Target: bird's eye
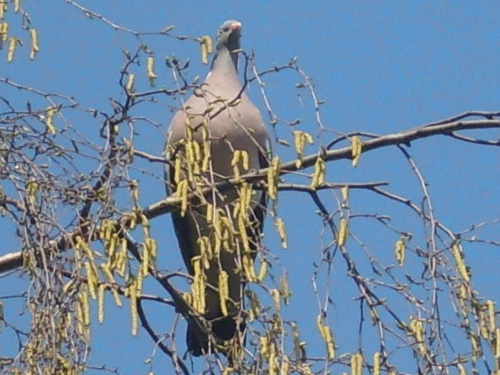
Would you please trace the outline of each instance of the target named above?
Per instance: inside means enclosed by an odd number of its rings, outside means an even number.
[[[229,30],[229,27],[224,27],[223,31],[226,32],[230,31]]]

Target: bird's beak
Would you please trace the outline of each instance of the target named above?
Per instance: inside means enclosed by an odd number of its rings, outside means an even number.
[[[234,31],[240,29],[242,25],[240,22],[234,22],[230,27],[232,31]]]

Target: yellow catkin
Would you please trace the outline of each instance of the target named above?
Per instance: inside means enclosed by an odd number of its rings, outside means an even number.
[[[278,289],[271,289],[270,291],[272,299],[273,299],[274,306],[276,311],[280,310],[280,293]]]
[[[78,302],[80,305],[81,312],[82,316],[82,323],[87,327],[90,323],[90,310],[89,305],[88,296],[85,290],[82,290],[78,295]]]
[[[148,247],[150,254],[150,265],[154,270],[156,267],[156,261],[158,253],[158,249],[156,241],[154,238],[149,238],[147,239],[146,240],[146,246]]]
[[[242,156],[242,151],[240,150],[235,150],[233,153],[233,157],[231,161],[231,165],[233,169],[233,176],[236,181],[239,181],[241,176],[240,171],[240,160]]]
[[[481,337],[488,341],[490,341],[490,333],[491,333],[489,325],[489,318],[490,317],[486,316],[485,311],[487,311],[487,304],[483,305],[477,304],[477,313],[476,311],[479,326],[479,330]]]
[[[290,374],[290,362],[288,358],[285,354],[282,355],[281,370],[280,375],[286,375]]]
[[[135,74],[129,74],[128,79],[126,86],[126,90],[128,95],[132,95],[135,91]]]
[[[79,298],[78,297],[75,311],[76,325],[76,330],[79,335],[83,335],[84,331],[82,305]]]
[[[243,170],[248,170],[249,168],[249,160],[248,153],[244,150],[235,150],[233,153],[233,158],[231,162],[231,165],[234,169],[234,167],[238,166],[238,174],[239,172],[239,165],[243,166]]]
[[[461,247],[458,243],[454,243],[452,246],[452,253],[455,259],[460,276],[467,282],[469,282],[469,274],[464,260],[463,251]]]
[[[9,24],[5,21],[0,23],[0,47],[3,47],[3,43],[7,41],[8,39]]]
[[[265,358],[268,356],[269,350],[269,341],[267,335],[264,335],[259,338],[259,349],[261,356]]]
[[[323,323],[323,318],[321,314],[320,313],[317,317],[316,321],[318,330],[320,333],[326,345],[328,359],[334,359],[335,357],[335,347],[332,333],[330,329],[327,325]]]
[[[331,330],[328,326],[324,326],[323,328],[325,337],[325,341],[327,346],[327,353],[328,359],[332,360],[333,359],[335,358],[335,347],[333,337]]]
[[[349,198],[349,189],[347,185],[345,187],[344,185],[341,189],[342,200],[344,205],[347,206],[348,204],[347,205]]]
[[[33,204],[35,203],[37,198],[37,194],[39,190],[39,186],[36,180],[32,179],[30,179],[27,183],[26,188],[26,192],[30,202]]]
[[[373,366],[372,375],[380,375],[381,356],[379,352],[375,352],[373,356]]]
[[[337,240],[338,245],[340,246],[344,246],[346,242],[348,234],[348,222],[346,218],[341,218],[340,223]]]
[[[324,339],[323,324],[323,319],[321,314],[318,314],[317,319],[316,317],[316,322],[318,330],[320,333],[323,339]]]
[[[7,55],[7,62],[11,62],[14,60],[16,48],[18,43],[18,38],[12,37],[10,37],[9,40],[9,45]],[[2,8],[1,4],[0,7],[1,8]]]
[[[127,268],[128,257],[127,252],[128,244],[126,239],[122,238],[120,241],[120,250],[117,255],[116,258],[116,262],[113,266],[116,273],[122,277],[125,277],[126,268]]]
[[[491,300],[487,300],[489,301],[486,301],[486,308],[488,312],[489,328],[492,332],[495,332],[496,328],[495,315],[495,302]]]
[[[149,262],[150,252],[147,246],[144,243],[142,255],[140,272],[143,277],[147,276],[149,272]]]
[[[494,357],[498,360],[500,357],[500,328],[497,328],[495,332],[495,336],[494,351]]]
[[[280,278],[281,293],[283,297],[284,303],[286,305],[290,304],[289,303],[289,299],[291,295],[288,279],[285,275]]]
[[[47,130],[50,134],[54,134],[56,133],[56,129],[53,122],[55,114],[56,114],[58,110],[57,107],[48,107],[46,110],[46,116],[45,123]]]
[[[205,172],[209,171],[211,163],[211,156],[210,145],[211,145],[210,141],[206,140],[204,140],[202,146],[202,151],[203,155],[201,171]]]
[[[40,51],[38,41],[38,34],[36,29],[30,29],[31,44],[30,59],[33,60],[38,52]]]
[[[277,374],[277,370],[276,355],[276,347],[274,343],[275,342],[269,342],[269,354],[268,358],[269,368],[269,372],[268,370],[269,375],[275,375]]]
[[[222,229],[222,221],[217,212],[217,210],[215,210],[214,215],[214,220],[213,224],[215,233],[214,238],[214,244],[213,249],[214,257],[218,257],[220,253],[222,244],[222,234],[223,236]]]
[[[363,357],[361,353],[355,353],[351,358],[351,375],[360,375],[362,374],[363,362]]]
[[[418,351],[420,355],[424,355],[426,351],[425,346],[424,338],[424,334],[425,334],[423,326],[422,321],[418,319],[412,318],[410,323],[410,327],[412,331],[412,333],[417,344]]]
[[[128,228],[131,230],[134,230],[136,228],[137,224],[137,216],[134,214],[130,216],[130,220],[128,224]]]
[[[111,290],[113,297],[115,301],[115,304],[120,307],[124,304],[123,303],[120,295],[116,289],[117,288],[112,287]]]
[[[7,10],[6,0],[0,0],[0,19],[4,19],[5,15],[5,13]]]
[[[457,297],[459,302],[459,306],[461,311],[463,315],[467,315],[469,311],[468,304],[468,302],[467,304],[469,294],[468,291],[469,289],[465,283],[460,283],[458,287],[457,293]]]
[[[194,271],[194,279],[191,287],[193,298],[193,307],[198,313],[203,314],[205,311],[206,306],[205,293],[206,286],[204,274],[203,269],[201,266],[201,256],[196,256],[191,259],[192,266]]]
[[[261,282],[264,280],[267,275],[268,267],[268,262],[266,259],[262,259],[261,262],[261,267],[258,275],[257,278],[258,281]]]
[[[249,155],[247,151],[243,150],[241,152],[241,164],[244,170],[247,171],[249,168]]]
[[[85,266],[87,277],[87,281],[89,293],[91,297],[94,301],[97,297],[96,290],[98,279],[97,271],[94,264],[90,262],[85,262]]]
[[[149,220],[146,215],[145,215],[141,213],[139,216],[140,218],[140,223],[141,223],[143,227],[143,231],[144,237],[149,237],[149,229],[150,227]]]
[[[137,272],[136,278],[135,280],[136,288],[136,292],[138,296],[142,291],[144,277],[142,273],[143,272]]]
[[[294,348],[295,360],[296,363],[299,363],[303,361],[303,353],[301,345],[300,336],[297,325],[295,322],[291,322],[291,326],[293,337]]]
[[[90,260],[93,262],[95,261],[93,252],[88,245],[83,239],[80,235],[79,235],[75,237],[75,249],[78,250],[82,249]]]
[[[352,154],[351,152],[352,160],[352,164],[354,168],[358,165],[362,152],[362,150],[363,144],[361,140],[358,136],[354,136],[349,139],[351,139],[352,147]]]
[[[155,86],[155,81],[158,76],[157,75],[154,70],[155,60],[153,56],[148,56],[147,61],[147,75],[151,86]]]
[[[131,318],[131,332],[133,336],[136,336],[138,332],[138,322],[137,299],[138,295],[137,288],[137,281],[135,280],[128,288],[128,292],[130,300]]]
[[[197,244],[200,252],[200,256],[203,264],[203,267],[206,269],[210,268],[210,249],[209,251],[210,245],[209,238],[206,236],[202,236],[197,239]]]
[[[85,253],[92,262],[95,262],[94,253],[94,252],[90,247],[88,243],[82,240],[81,244],[82,248],[85,252]]]
[[[294,143],[295,149],[299,157],[296,163],[296,167],[299,169],[302,163],[302,154],[305,146],[304,139],[302,136],[302,132],[300,131],[295,131],[293,132],[294,136]]]
[[[268,195],[270,199],[276,200],[277,196],[277,187],[280,173],[281,163],[279,157],[275,156],[273,159],[268,169],[267,174],[267,179]]]
[[[314,143],[313,139],[311,135],[305,132],[301,131],[295,131],[293,132],[294,136],[294,144],[297,155],[296,168],[300,168],[302,165],[302,159],[306,144],[307,143],[312,144]]]
[[[246,215],[243,213],[238,216],[237,225],[238,223],[238,230],[243,248],[245,252],[250,252],[250,245],[248,236],[247,231],[247,219]]]
[[[323,159],[319,158],[316,161],[312,178],[310,186],[311,186],[311,188],[315,189],[323,184],[325,180],[326,166],[326,165]]]
[[[106,243],[106,247],[108,258],[108,263],[112,264],[112,260],[115,258],[115,254],[117,249],[118,236],[117,233],[113,233],[110,238],[108,242]]]
[[[256,280],[255,270],[254,267],[254,263],[252,257],[248,254],[244,254],[243,257],[243,270],[248,281],[251,282]]]
[[[204,64],[207,64],[208,62],[208,53],[206,44],[202,43],[200,44],[201,54],[201,59]]]
[[[288,244],[287,243],[287,236],[286,229],[284,221],[280,218],[276,218],[275,222],[274,223],[281,241],[281,246],[285,249],[287,249]]]
[[[396,241],[395,246],[395,256],[399,266],[403,266],[404,265],[405,257],[405,251],[406,247],[405,246],[405,242],[403,238],[401,238]]]
[[[74,279],[70,279],[64,286],[62,292],[62,294],[66,294],[74,291],[75,283]]]
[[[208,55],[212,53],[212,41],[210,37],[208,36],[204,36],[200,38],[199,38],[201,53],[201,59],[204,64],[208,64]]]
[[[116,282],[112,272],[107,264],[101,264],[100,267],[102,272],[109,282],[113,284],[116,284]]]
[[[235,244],[234,231],[232,222],[226,217],[221,217],[220,219],[223,224],[223,230],[221,239],[222,241],[222,245],[225,251],[231,253],[235,252],[236,248],[237,248]]]
[[[193,144],[196,143],[190,140],[186,142],[185,147],[185,156],[187,164],[187,177],[188,181],[193,181],[193,166],[196,162],[195,161],[195,152],[193,148]]]
[[[479,336],[475,335],[476,334],[471,334],[470,336],[470,340],[472,348],[472,356],[474,360],[478,357],[482,355],[481,345],[480,344],[480,340]]]
[[[105,289],[106,287],[104,283],[101,283],[98,288],[98,322],[102,324],[104,320],[104,303]]]
[[[192,144],[193,160],[192,169],[194,176],[190,179],[193,180],[195,176],[199,176],[200,172],[200,168],[201,154],[201,150],[199,142],[193,141]]]
[[[252,186],[247,183],[242,183],[239,190],[239,199],[241,214],[246,217],[246,214],[250,208],[252,195],[253,195],[253,191],[251,187]]]
[[[227,302],[229,299],[229,289],[228,276],[227,272],[223,271],[222,270],[219,274],[219,296],[221,311],[223,316],[227,316],[228,315],[227,306]]]
[[[187,180],[183,180],[181,181],[180,181],[177,187],[177,192],[179,200],[180,198],[181,204],[181,216],[184,217],[186,213],[188,205],[188,182]]]
[[[300,366],[300,374],[307,375],[313,375],[312,371],[310,367],[310,364],[306,363],[302,363]]]
[[[206,220],[208,224],[210,224],[214,223],[214,216],[215,214],[214,205],[210,203],[207,203],[206,206]]]
[[[111,237],[112,225],[111,225],[109,220],[105,219],[103,219],[99,229],[99,238],[102,240],[109,241]]]
[[[182,163],[182,159],[180,154],[175,158],[174,163],[174,182],[177,186],[178,185],[181,179]]]

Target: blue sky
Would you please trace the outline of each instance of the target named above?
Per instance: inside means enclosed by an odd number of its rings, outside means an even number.
[[[218,26],[226,19],[237,19],[243,23],[242,47],[248,52],[254,51],[259,71],[286,64],[296,55],[299,65],[314,82],[318,97],[327,101],[321,108],[322,122],[328,129],[309,151],[341,134],[358,131],[380,134],[396,132],[453,116],[470,110],[495,111],[499,110],[500,46],[500,10],[495,2],[370,1],[303,2],[282,0],[263,2],[228,1],[210,2],[148,0],[136,2],[81,1],[81,4],[121,26],[140,31],[158,31],[175,24],[174,34],[196,37],[208,34],[214,38]],[[28,35],[19,26],[19,19],[9,14],[12,29],[26,42],[13,63],[6,64],[4,48],[0,55],[0,76],[43,91],[72,95],[85,106],[110,111],[109,98],[124,99],[117,82],[123,62],[122,50],[135,51],[139,41],[128,33],[114,31],[100,20],[87,18],[79,10],[63,1],[46,2],[25,0],[23,4],[40,36],[40,53],[34,61],[29,61]],[[482,222],[498,219],[500,174],[498,149],[461,143],[442,137],[412,143],[410,151],[426,179],[438,220],[458,232]],[[267,226],[266,245],[280,259],[274,270],[278,278],[286,268],[294,294],[289,307],[283,312],[286,317],[297,321],[311,352],[321,356],[324,347],[315,326],[318,304],[312,293],[313,262],[320,262],[322,243],[330,240],[329,235],[321,236],[322,224],[309,197],[284,191],[279,200],[279,215],[287,224],[290,248],[281,250],[271,220]],[[119,368],[122,374],[147,373],[149,367],[143,364],[155,347],[144,333],[131,338],[128,308],[113,308],[113,302],[108,300],[105,325],[94,327],[91,363]],[[328,164],[328,180],[334,182],[390,182],[388,190],[420,202],[422,196],[418,182],[401,153],[394,148],[364,154],[356,170],[346,161]],[[324,265],[318,271],[322,299],[328,287],[333,301],[327,316],[342,354],[358,350],[357,327],[360,306],[353,300],[358,294],[337,253],[330,275]],[[309,93],[294,86],[303,80],[294,71],[265,76],[266,92],[276,116],[286,121],[303,120],[297,128],[316,135],[318,130]],[[164,36],[142,37],[156,57],[157,87],[172,87],[171,74],[162,62],[167,55],[191,60],[188,77],[205,76],[209,67],[201,63],[198,43]],[[498,248],[465,243],[465,255],[473,274],[474,287],[484,299],[500,300],[498,264],[500,260]],[[415,243],[425,248],[421,222],[406,209],[367,192],[352,192],[350,198],[352,214],[378,213],[392,216],[392,225],[415,234]],[[169,98],[160,98],[161,104],[137,110],[134,115],[149,116],[162,125],[157,130],[138,123],[135,147],[157,155],[161,155],[164,136],[172,114],[168,108],[179,104]],[[385,265],[394,264],[393,246],[398,237],[373,220],[360,218],[351,221],[353,234]],[[153,221],[152,231],[160,246],[159,268],[170,271],[182,268],[169,217]],[[141,202],[145,206],[164,197],[160,165],[139,162],[138,166],[151,172],[152,177],[136,172],[141,181]],[[171,310],[154,307],[150,313],[159,331],[170,329],[174,316]],[[8,252],[19,248],[16,239],[6,225],[1,228],[0,252]],[[20,108],[26,100],[24,94],[0,84],[0,92]],[[24,285],[15,276],[0,281],[0,297]],[[75,124],[84,134],[96,134],[99,124],[76,117]],[[418,275],[422,270],[421,260],[409,255],[408,269],[397,271],[398,277],[407,272]],[[490,225],[477,233],[480,238],[500,241],[498,226]],[[412,358],[399,355],[393,360],[402,370],[410,372],[414,363]],[[256,84],[249,87],[249,94],[264,114],[266,109]],[[143,60],[142,67],[135,67],[140,91],[148,89]],[[353,256],[365,268],[363,250],[351,239]],[[412,312],[412,306],[393,297],[398,310],[406,317]],[[288,149],[275,145],[275,153],[290,161],[295,155]],[[170,365],[157,354],[153,369],[159,373]],[[368,335],[362,339],[368,356],[377,348]],[[277,127],[278,135],[290,140],[291,130],[282,124]],[[13,320],[18,311],[5,302],[6,317]],[[336,198],[331,192],[321,196],[336,210]],[[182,325],[177,332],[179,345],[183,348],[184,330]],[[483,136],[498,140],[498,134],[483,132]],[[458,347],[467,340],[457,334]],[[340,365],[335,372],[349,371]],[[150,293],[162,293],[151,286]],[[308,181],[295,176],[293,181]],[[48,105],[39,100],[40,108]]]

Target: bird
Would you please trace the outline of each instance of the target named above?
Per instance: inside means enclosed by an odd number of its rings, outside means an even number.
[[[175,193],[183,180],[187,180],[191,189],[195,192],[197,186],[209,186],[236,177],[235,173],[245,173],[267,168],[270,155],[270,138],[262,115],[246,94],[238,76],[238,58],[240,51],[241,21],[227,20],[219,27],[215,51],[210,70],[204,81],[175,114],[171,121],[167,135],[165,174],[168,195]],[[242,269],[242,258],[245,251],[254,259],[262,244],[262,234],[267,202],[266,191],[254,191],[245,216],[245,234],[234,225],[232,231],[238,235],[230,235],[216,256],[208,257],[201,244],[206,238],[213,248],[221,239],[210,216],[218,213],[226,218],[226,223],[235,220],[233,216],[239,195],[237,187],[232,187],[221,192],[214,192],[206,197],[204,203],[190,203],[184,212],[177,210],[171,214],[175,232],[184,263],[195,284],[200,272],[205,283],[204,292],[204,303],[198,306],[198,311],[208,324],[209,330],[200,330],[189,318],[186,339],[188,350],[194,357],[225,350],[215,343],[226,342],[236,337],[241,342],[245,328],[244,315],[242,311],[243,293],[247,279]],[[221,305],[221,288],[219,281],[222,274],[226,275],[228,296],[224,300],[226,310]],[[198,159],[188,155],[194,148]],[[205,258],[201,267],[199,260]],[[213,208],[207,213],[209,204]]]

